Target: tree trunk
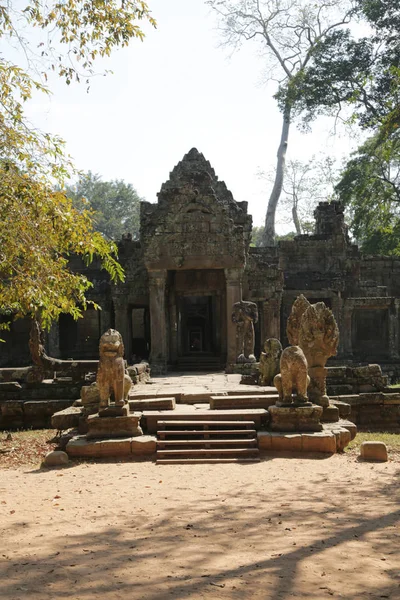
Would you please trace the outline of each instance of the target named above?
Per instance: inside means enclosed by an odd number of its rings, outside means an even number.
[[[289,132],[291,120],[291,108],[289,104],[287,104],[284,111],[280,144],[277,153],[277,164],[274,185],[269,200],[266,215],[264,232],[262,238],[262,246],[275,246],[275,219],[276,211],[283,185],[284,174]]]
[[[293,203],[292,210],[292,216],[296,231],[297,236],[302,234],[301,226],[297,210],[297,204],[295,203]]]

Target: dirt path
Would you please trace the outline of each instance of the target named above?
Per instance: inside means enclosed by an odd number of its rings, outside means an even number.
[[[146,462],[79,464],[60,470],[0,469],[0,596],[2,600],[72,598],[114,600],[121,598],[150,600],[181,599],[278,599],[288,598],[319,599],[334,597],[349,599],[400,598],[400,462],[370,464],[357,462],[354,455],[336,455],[329,458],[298,458],[270,457],[257,464],[160,466]]]

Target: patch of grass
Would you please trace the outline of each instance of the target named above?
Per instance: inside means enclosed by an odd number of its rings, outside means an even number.
[[[392,384],[388,386],[391,389],[400,389],[400,383],[395,383],[397,384]]]
[[[351,450],[358,448],[362,442],[367,441],[380,441],[386,444],[389,450],[397,452],[400,452],[400,433],[384,432],[358,432],[354,440],[352,440],[347,448]]]

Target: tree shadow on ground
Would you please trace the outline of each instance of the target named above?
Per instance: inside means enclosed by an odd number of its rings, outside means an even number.
[[[112,503],[108,502],[97,516],[91,515],[79,530],[72,516],[69,536],[58,536],[49,523],[50,551],[41,553],[39,541],[33,554],[26,548],[26,560],[17,562],[6,558],[0,566],[0,588],[2,600],[20,599],[28,595],[42,600],[71,597],[82,600],[100,596],[104,598],[130,598],[148,600],[218,598],[246,599],[297,598],[317,600],[331,596],[345,599],[399,597],[400,517],[398,471],[391,482],[381,487],[376,483],[370,484],[367,494],[361,485],[354,491],[349,473],[339,485],[318,473],[307,485],[299,478],[289,497],[287,487],[277,481],[273,489],[261,489],[255,493],[239,486],[233,487],[226,497],[195,497],[182,503],[176,497],[176,505],[165,509],[160,505],[160,513],[156,516],[132,505],[131,513],[126,516],[112,513]],[[378,572],[388,562],[384,581],[373,582],[367,572],[373,558]],[[19,522],[3,532],[4,539],[34,526]],[[327,569],[335,566],[335,574],[326,585],[322,569]],[[354,571],[349,570],[347,561],[358,554]],[[179,494],[179,486],[172,491]],[[182,485],[191,485],[182,479]]]

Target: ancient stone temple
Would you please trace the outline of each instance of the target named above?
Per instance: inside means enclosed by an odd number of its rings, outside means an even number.
[[[341,333],[337,359],[385,363],[395,368],[399,361],[400,260],[395,258],[363,256],[347,235],[342,206],[337,203],[321,203],[315,211],[316,235],[302,235],[291,241],[283,241],[275,248],[250,248],[252,219],[247,213],[247,202],[236,202],[224,182],[219,181],[209,162],[193,148],[172,171],[168,180],[161,187],[157,203],[142,202],[140,240],[135,242],[128,233],[119,243],[119,256],[126,273],[125,283],[116,286],[110,284],[105,272],[96,263],[87,268],[75,258],[72,262],[73,268],[84,272],[93,283],[89,297],[101,305],[103,311],[87,310],[83,319],[76,321],[64,314],[48,335],[46,345],[49,355],[64,359],[96,359],[100,335],[111,327],[122,333],[128,363],[149,358],[153,373],[174,369],[194,368],[217,369],[236,361],[236,326],[232,319],[232,306],[240,301],[256,303],[259,320],[254,321],[255,357],[259,357],[266,338],[280,338],[283,347],[287,346],[286,323],[294,300],[302,293],[312,304],[322,301],[332,310]],[[8,342],[0,347],[0,366],[16,366],[30,363],[28,342],[30,322],[23,320],[14,322],[6,337]]]

